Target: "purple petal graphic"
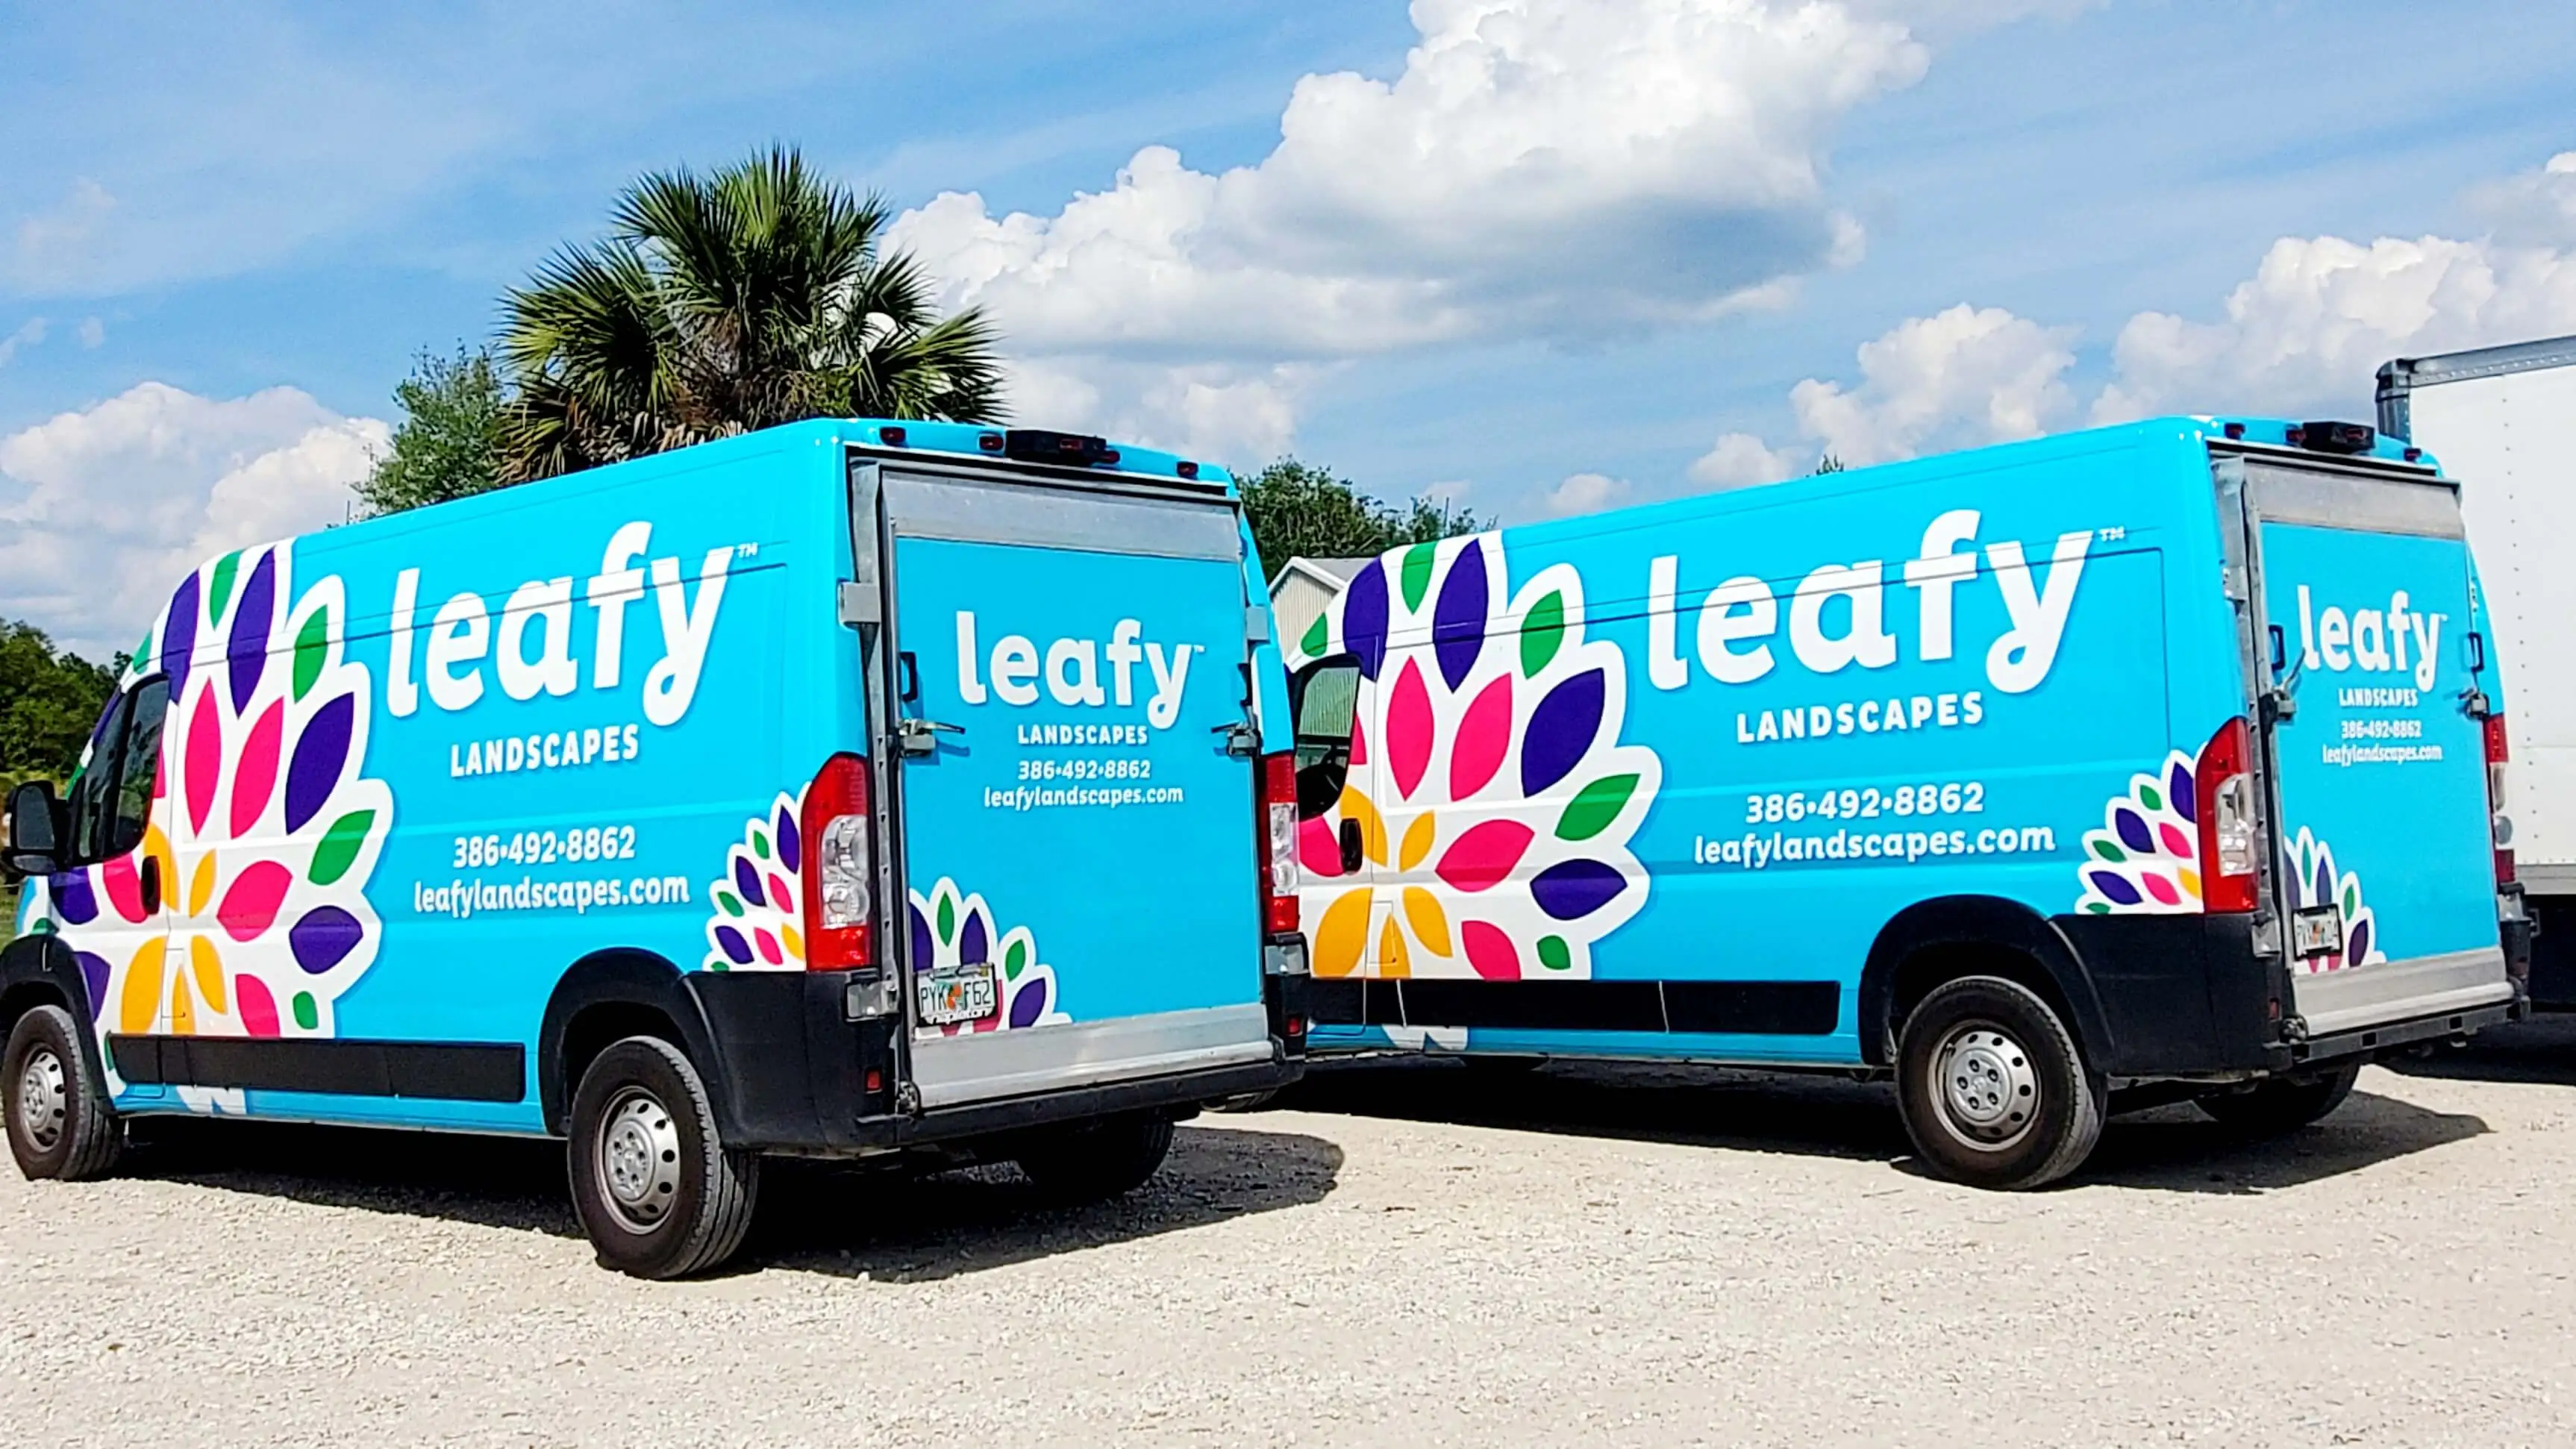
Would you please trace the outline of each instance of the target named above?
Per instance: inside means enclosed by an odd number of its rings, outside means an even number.
[[[774,832],[779,860],[785,870],[793,874],[800,870],[801,840],[794,812],[782,806],[776,811]]]
[[[2171,808],[2187,822],[2196,823],[2196,789],[2190,769],[2183,762],[2177,761],[2172,766],[2167,782],[2168,798]]]
[[[714,932],[718,945],[729,959],[738,964],[749,964],[753,959],[753,950],[740,932],[731,926],[719,924],[715,927]]]
[[[110,963],[102,957],[90,952],[75,952],[87,989],[90,1012],[95,1021],[102,1013],[112,971]]]
[[[352,914],[338,906],[324,905],[306,913],[289,930],[289,946],[300,967],[310,974],[322,974],[340,963],[363,939],[364,927]]]
[[[55,910],[66,923],[74,925],[86,924],[98,916],[98,905],[88,870],[56,873],[50,877],[50,891]]]
[[[969,912],[960,930],[960,963],[971,964],[990,961],[990,945],[989,928],[981,912]]]
[[[1627,883],[1617,870],[1606,863],[1586,858],[1567,860],[1540,872],[1531,882],[1532,896],[1542,911],[1555,919],[1569,921],[1591,914],[1615,899]]]
[[[928,970],[934,958],[932,935],[929,923],[917,905],[908,905],[911,964],[915,970]]]
[[[2141,817],[2125,806],[2118,806],[2113,811],[2113,824],[2120,839],[2132,850],[2143,853],[2155,852],[2156,844],[2147,824]]]
[[[1601,724],[1605,702],[1606,681],[1603,669],[1596,668],[1564,680],[1545,697],[1533,711],[1522,742],[1520,770],[1524,797],[1535,797],[1565,776],[1590,748]]]
[[[263,552],[239,598],[227,650],[234,712],[243,713],[255,692],[267,662],[269,640],[273,623],[275,584],[275,550]]]
[[[2140,904],[2143,898],[2137,887],[2121,876],[2106,869],[2088,872],[2087,878],[2099,893],[2116,904],[2133,905]]]
[[[1044,1012],[1046,1005],[1046,992],[1044,979],[1025,982],[1010,1001],[1009,1024],[1011,1028],[1024,1028],[1034,1025]]]
[[[1440,673],[1451,690],[1459,689],[1472,669],[1484,641],[1488,602],[1488,582],[1482,556],[1482,539],[1470,540],[1453,560],[1435,604],[1432,637]]]
[[[734,861],[734,881],[738,891],[750,905],[758,906],[767,903],[759,878],[749,859],[737,855]],[[778,903],[783,910],[785,903]]]
[[[171,698],[175,700],[183,697],[183,687],[197,636],[200,595],[198,575],[192,573],[178,587],[170,602],[160,658],[163,671],[169,676]]]
[[[2366,919],[2353,924],[2347,935],[2345,957],[2348,964],[2358,965],[2365,961],[2371,942],[2371,922]]]
[[[354,723],[354,695],[341,695],[322,706],[305,723],[291,755],[285,794],[285,825],[289,832],[300,830],[329,800],[347,760]]]
[[[1356,657],[1361,674],[1373,681],[1378,677],[1386,651],[1389,606],[1388,585],[1382,560],[1373,560],[1361,569],[1346,588],[1343,617],[1343,646]]]
[[[2335,875],[2329,855],[2320,847],[2313,879],[2313,889],[2309,899],[2309,904],[2323,904],[2333,899]]]

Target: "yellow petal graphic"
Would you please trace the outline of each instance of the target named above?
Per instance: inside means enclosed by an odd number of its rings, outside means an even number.
[[[1446,958],[1452,954],[1450,930],[1445,913],[1437,898],[1428,890],[1418,887],[1408,887],[1403,891],[1402,899],[1406,920],[1415,936],[1434,954]]]
[[[221,961],[214,943],[207,935],[195,935],[190,940],[190,966],[198,992],[211,1011],[219,1015],[229,1014]]]
[[[1385,865],[1388,854],[1388,836],[1384,819],[1367,798],[1355,789],[1346,787],[1338,805],[1343,818],[1359,822],[1363,853],[1373,863]]]
[[[1371,905],[1371,892],[1365,888],[1344,893],[1327,908],[1315,932],[1312,972],[1319,977],[1348,977],[1358,969]]]
[[[157,825],[148,826],[143,848],[147,855],[156,862],[161,892],[167,892],[179,879],[170,842]],[[163,898],[166,903],[166,893]]]
[[[164,939],[156,936],[143,942],[129,963],[119,998],[119,1029],[130,1034],[151,1032],[157,1014],[163,976]]]
[[[2177,870],[2186,891],[2193,899],[2200,899],[2202,892],[2201,882],[2197,873],[2192,869],[2185,867]]]
[[[1434,812],[1424,810],[1407,828],[1401,844],[1399,869],[1409,872],[1414,870],[1429,854],[1436,836]]]
[[[1374,974],[1382,978],[1405,978],[1410,976],[1409,961],[1402,934],[1391,913],[1382,925],[1379,941],[1379,957]]]
[[[799,963],[805,960],[804,946],[801,937],[794,927],[781,922],[780,931],[788,956]]]
[[[207,851],[200,858],[189,887],[188,912],[190,916],[203,916],[210,902],[216,877],[215,863],[212,851]]]

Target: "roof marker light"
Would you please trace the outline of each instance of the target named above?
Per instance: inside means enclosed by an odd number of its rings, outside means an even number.
[[[905,447],[908,431],[902,426],[884,426],[879,429],[880,440],[886,447]]]

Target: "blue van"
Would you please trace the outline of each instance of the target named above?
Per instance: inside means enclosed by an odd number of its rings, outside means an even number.
[[[1289,757],[1261,758],[1285,688],[1232,480],[1184,459],[1072,435],[936,424],[829,421],[788,426],[221,556],[183,578],[137,647],[64,801],[30,786],[10,801],[11,866],[27,874],[15,940],[0,952],[1,1082],[11,1150],[29,1176],[87,1178],[113,1166],[128,1118],[184,1113],[568,1137],[573,1200],[604,1265],[656,1278],[709,1267],[740,1243],[766,1155],[1015,1161],[1045,1190],[1073,1198],[1123,1192],[1157,1169],[1176,1120],[1203,1104],[1273,1089],[1300,1071],[1295,900],[1270,890],[1294,866]]]
[[[2490,807],[2504,736],[2454,485],[2429,461],[2356,425],[2166,419],[1421,544],[1370,562],[1289,652],[1303,917],[1314,961],[1312,1049],[1689,1060],[1892,1075],[1909,1134],[1932,1168],[1980,1186],[2033,1187],[2076,1169],[2112,1108],[2190,1097],[2220,1119],[2277,1129],[2330,1112],[2375,1055],[2472,1031],[2520,1009],[2506,944],[2519,901],[2497,876]]]

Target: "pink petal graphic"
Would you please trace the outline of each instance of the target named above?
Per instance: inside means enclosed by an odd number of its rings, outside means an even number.
[[[1300,861],[1305,870],[1320,876],[1337,876],[1342,873],[1339,847],[1331,824],[1322,816],[1299,822],[1298,843]]]
[[[264,811],[277,780],[282,736],[284,700],[275,700],[254,725],[245,744],[235,772],[229,820],[231,835],[237,839],[246,836]]]
[[[1400,796],[1409,800],[1423,778],[1431,754],[1434,731],[1432,713],[1418,659],[1408,659],[1396,682],[1388,708],[1386,741],[1389,762]]]
[[[767,929],[757,929],[754,934],[756,944],[764,961],[773,966],[783,963],[783,955],[780,947],[774,936]]]
[[[1535,835],[1531,828],[1511,819],[1500,819],[1483,822],[1461,834],[1435,866],[1436,873],[1453,888],[1469,892],[1483,891],[1507,878],[1523,856]]]
[[[2190,859],[2196,855],[2196,846],[2179,828],[2168,822],[2161,822],[2159,826],[2159,834],[2166,851],[2179,858]]]
[[[2159,873],[2142,871],[2139,876],[2145,888],[2159,903],[2170,906],[2180,903],[2180,896],[2175,886]]]
[[[275,1037],[280,1035],[280,1021],[274,998],[260,978],[244,973],[235,976],[234,991],[239,1015],[248,1034],[255,1037]]]
[[[245,868],[226,892],[218,908],[218,919],[227,933],[236,941],[248,941],[262,934],[274,921],[293,879],[286,867],[274,861],[257,861]]]
[[[1469,963],[1479,976],[1488,980],[1518,980],[1521,976],[1521,964],[1514,944],[1503,930],[1482,921],[1469,920],[1462,923],[1461,934]]]
[[[1490,782],[1499,770],[1509,744],[1513,725],[1511,675],[1497,677],[1468,707],[1453,742],[1450,763],[1450,790],[1452,800],[1466,800]]]
[[[1355,768],[1369,763],[1365,726],[1359,719],[1354,718],[1350,758],[1350,765]]]
[[[185,794],[192,831],[203,833],[215,798],[222,761],[222,745],[219,712],[215,709],[210,683],[199,688],[185,735]]]
[[[120,917],[129,922],[140,924],[145,918],[136,858],[132,853],[111,858],[100,866],[101,883],[110,903]]]

